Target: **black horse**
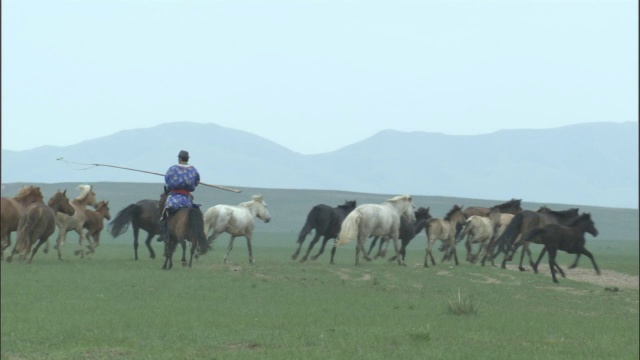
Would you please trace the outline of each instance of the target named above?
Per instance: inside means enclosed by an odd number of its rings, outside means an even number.
[[[324,252],[326,243],[331,239],[336,238],[340,230],[341,225],[346,216],[356,207],[356,201],[345,201],[345,203],[336,207],[331,207],[324,204],[315,205],[308,214],[306,221],[298,236],[297,242],[299,246],[291,258],[296,260],[307,235],[309,235],[315,229],[315,234],[310,244],[306,253],[300,262],[305,262],[315,244],[319,241],[320,237],[324,238],[319,252],[310,259],[315,260]]]
[[[524,239],[531,230],[553,224],[567,225],[579,215],[579,209],[575,208],[559,211],[554,211],[544,206],[534,212],[527,210],[521,212],[515,215],[501,236],[495,242],[499,247],[494,257],[503,251],[505,254],[501,267],[506,269],[506,261],[510,261],[520,245],[524,245],[520,260],[519,271],[526,271],[522,265],[525,253],[528,254],[530,263],[533,268],[534,265],[529,248],[529,242]],[[522,241],[515,241],[520,238]]]
[[[404,263],[406,252],[406,247],[413,238],[424,229],[427,220],[433,217],[429,214],[430,207],[419,207],[414,213],[416,221],[414,222],[407,221],[404,216],[400,218],[401,222],[399,233],[399,237],[401,241],[401,247],[399,252]],[[380,243],[378,252],[374,257],[382,257],[386,256],[386,246],[384,250],[382,250],[383,244],[389,245],[389,239],[384,239]],[[370,254],[379,238],[380,237],[374,237],[368,252]],[[390,261],[397,260],[395,255],[388,260]]]
[[[129,205],[120,211],[112,221],[108,225],[108,232],[115,238],[128,230],[129,224],[132,224],[134,239],[134,248],[135,260],[138,260],[138,237],[140,229],[147,231],[147,236],[145,243],[149,251],[151,259],[155,259],[155,253],[151,245],[152,238],[160,233],[159,210],[159,201],[155,200],[145,199]],[[182,242],[183,254],[183,258],[185,257],[186,247],[184,242]]]
[[[558,283],[555,272],[556,267],[563,277],[565,277],[564,272],[555,261],[558,249],[571,254],[577,254],[576,262],[571,266],[574,267],[577,263],[578,257],[583,254],[589,257],[597,274],[600,275],[600,271],[591,252],[585,248],[585,233],[589,233],[595,237],[599,234],[589,213],[584,213],[573,220],[567,225],[550,224],[543,227],[534,229],[530,231],[525,240],[545,245],[536,262],[533,267],[536,273],[538,265],[546,252],[549,251],[549,264],[553,282]]]

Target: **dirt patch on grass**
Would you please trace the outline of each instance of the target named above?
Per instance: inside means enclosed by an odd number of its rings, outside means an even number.
[[[501,281],[493,277],[478,273],[470,273],[470,275],[474,275],[483,278],[483,280],[477,280],[471,279],[472,282],[485,283],[501,284]]]
[[[638,276],[634,276],[621,273],[611,270],[601,270],[601,275],[597,275],[594,269],[578,268],[570,269],[567,267],[563,267],[567,279],[583,282],[587,282],[604,287],[612,288],[614,287],[623,288],[638,289],[640,280]],[[551,282],[551,274],[548,266],[539,266],[538,271],[540,275],[548,277]],[[520,271],[516,265],[507,265],[507,270]],[[561,284],[563,278],[558,273],[556,275]],[[530,269],[528,272],[533,273]]]
[[[371,274],[362,274],[361,278],[354,279],[353,275],[352,277],[353,271],[349,269],[344,268],[337,271],[336,272],[339,277],[343,280],[356,280],[360,281],[365,280],[371,280],[372,278]]]

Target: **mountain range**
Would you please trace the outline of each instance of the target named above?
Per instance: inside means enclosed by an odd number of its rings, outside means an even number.
[[[300,154],[258,135],[209,123],[175,122],[142,129],[133,129],[63,147],[45,146],[23,151],[2,150],[2,183],[121,182],[163,183],[161,176],[103,166],[78,165],[83,164],[111,165],[160,173],[176,162],[178,150],[185,149],[191,153],[190,162],[198,168],[203,182],[231,187],[334,190],[386,194],[407,194],[431,196],[445,196],[503,201],[515,198],[544,203],[557,203],[638,209],[638,122],[608,122],[580,124],[550,129],[501,130],[490,134],[468,136],[448,135],[438,133],[385,130],[361,141],[331,152],[309,155]]]

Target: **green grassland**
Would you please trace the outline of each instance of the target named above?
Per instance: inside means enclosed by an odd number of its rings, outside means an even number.
[[[639,338],[639,292],[636,286],[619,286],[615,277],[639,276],[638,210],[580,206],[581,210],[591,212],[602,235],[597,238],[588,237],[587,244],[603,272],[601,284],[573,279],[570,272],[555,285],[549,275],[473,265],[464,261],[464,247],[459,247],[460,266],[445,261],[427,269],[423,267],[425,236],[420,233],[408,247],[406,268],[381,258],[354,267],[354,243],[338,248],[335,265],[330,265],[328,251],[316,261],[302,264],[289,258],[296,248],[296,236],[311,206],[320,203],[336,205],[355,198],[359,203],[379,203],[391,196],[383,195],[307,190],[244,189],[240,195],[199,188],[195,200],[207,208],[218,203],[235,204],[248,200],[253,193],[263,193],[274,219],[268,225],[258,221],[254,242],[255,265],[249,265],[245,240],[238,237],[228,264],[222,264],[229,236],[223,235],[214,243],[213,251],[200,258],[190,269],[179,266],[179,252],[174,257],[174,269],[161,271],[162,258],[150,259],[144,246],[139,249],[140,261],[134,261],[131,230],[114,240],[105,232],[96,253],[81,259],[72,254],[77,246],[76,235],[70,233],[60,262],[54,253],[37,253],[32,264],[1,262],[1,359],[341,359],[510,358],[533,359],[637,359]],[[99,200],[110,200],[112,216],[125,206],[144,198],[157,198],[163,185],[100,183],[93,186]],[[431,206],[433,216],[442,217],[451,205],[494,205],[496,201],[415,196],[415,206]],[[478,311],[455,316],[448,309],[460,299],[472,305]],[[73,198],[77,184],[43,184],[45,199],[59,188],[67,188]],[[566,268],[575,257],[561,252],[557,262]],[[589,259],[582,257],[578,271],[593,272]],[[8,184],[1,195],[13,196],[21,184]],[[523,202],[524,209],[535,209],[538,204]],[[160,255],[163,245],[154,241],[152,245]],[[574,206],[548,203],[553,209]],[[541,248],[533,246],[535,256]]]

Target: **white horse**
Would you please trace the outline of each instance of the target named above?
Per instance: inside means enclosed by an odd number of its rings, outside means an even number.
[[[250,264],[255,263],[252,254],[252,236],[255,224],[254,217],[257,217],[267,223],[271,220],[267,205],[264,201],[262,195],[254,195],[251,201],[243,202],[237,206],[225,205],[217,205],[210,208],[204,213],[204,227],[205,233],[208,237],[209,242],[213,241],[221,234],[225,232],[229,233],[231,237],[224,260],[225,265],[233,246],[234,239],[239,236],[244,236],[247,240],[247,244]],[[209,235],[212,229],[213,233]]]
[[[79,185],[78,188],[81,192],[81,194],[69,202],[75,211],[74,215],[72,216],[59,212],[56,215],[56,222],[59,232],[57,240],[57,246],[58,258],[62,260],[62,246],[66,238],[67,231],[74,230],[79,234],[79,249],[75,253],[83,258],[84,256],[83,239],[84,241],[83,226],[86,220],[85,211],[87,204],[93,207],[97,206],[96,195],[92,190],[92,185]],[[48,248],[48,241],[47,244],[45,250]]]
[[[372,259],[364,248],[365,241],[371,236],[380,236],[384,239],[393,239],[396,258],[399,265],[405,265],[404,261],[399,254],[398,242],[400,225],[401,224],[400,217],[403,216],[408,222],[415,222],[412,199],[410,195],[401,195],[387,200],[382,204],[364,204],[359,206],[348,215],[343,222],[338,236],[335,241],[332,249],[331,260],[332,265],[337,246],[347,243],[357,237],[355,265],[359,265],[359,255],[361,251],[368,262]]]
[[[494,224],[490,218],[476,215],[471,215],[466,221],[461,232],[460,233],[458,239],[465,239],[465,246],[467,250],[467,261],[474,263],[477,261],[478,257],[481,257],[483,266],[487,258],[489,258],[493,265],[493,256],[489,253],[490,249],[490,244],[494,238]],[[472,254],[472,244],[480,244],[479,248],[476,254]]]

